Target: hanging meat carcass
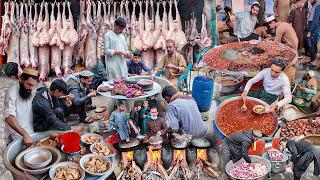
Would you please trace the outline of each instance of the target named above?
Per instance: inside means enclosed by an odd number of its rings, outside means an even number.
[[[29,55],[30,63],[32,68],[37,68],[38,66],[39,60],[38,53],[38,49],[33,43],[33,37],[34,37],[37,30],[38,13],[37,10],[38,10],[37,8],[38,4],[34,4],[34,6],[31,5],[31,4],[27,4],[29,5],[29,13],[28,22],[29,26],[28,41]],[[32,7],[34,7],[34,16],[32,19]]]
[[[84,64],[84,60],[85,60],[84,56],[85,42],[87,37],[88,31],[87,23],[85,15],[85,1],[81,0],[80,3],[80,14],[78,32],[79,37],[78,46],[78,53],[77,58],[82,60],[82,63],[80,64]]]
[[[131,44],[130,46],[132,50],[138,50],[143,51],[144,47],[144,46],[140,30],[140,26],[139,21],[137,21],[135,12],[137,3],[135,2],[133,2],[133,11],[131,15],[131,28],[132,26],[131,33]]]
[[[173,20],[172,13],[172,1],[170,0],[169,9],[169,15],[168,19],[169,25],[169,33],[168,38],[173,40],[178,50],[182,50],[182,49],[187,43],[187,39],[185,34],[182,30],[181,20],[180,17],[177,5],[178,1],[174,0],[175,9],[176,13],[176,18],[177,19]]]
[[[87,6],[87,16],[86,21],[87,19],[88,34],[86,38],[85,45],[85,53],[84,51],[85,65],[86,69],[90,69],[96,64],[97,60],[97,51],[96,53],[97,47],[96,49],[97,43],[97,33],[95,28],[92,22],[91,15],[91,3],[92,2],[88,1]]]
[[[164,11],[163,16],[163,20],[161,21],[159,13],[159,8],[160,4],[158,1],[157,5],[157,9],[155,18],[156,22],[155,23],[156,31],[158,31],[159,36],[153,48],[156,50],[156,54],[155,63],[158,64],[165,53],[166,47],[167,30],[165,26],[165,22],[167,19],[166,10],[166,6],[165,8],[166,2],[164,1],[163,0],[162,4]]]
[[[8,41],[7,58],[7,62],[13,62],[19,64],[19,42],[20,36],[19,25],[17,19],[15,12],[15,8],[17,7],[17,9],[19,8],[18,4],[15,4],[15,2],[11,1],[10,6],[10,18],[11,30],[10,37]],[[18,12],[18,10],[16,11]]]
[[[117,17],[116,13],[117,13],[116,9],[117,5],[117,2],[115,2],[111,1],[110,4],[110,10],[111,8],[111,4],[113,8],[111,9],[113,9],[111,13],[109,14],[111,15],[110,18],[110,22],[112,27],[111,27],[113,30],[115,19],[116,21],[116,15]]]
[[[29,33],[28,24],[28,8],[27,4],[22,4],[21,2],[20,7],[20,23],[19,21],[20,27],[20,65],[23,67],[28,67],[30,66],[29,53],[28,45],[29,43],[28,37]]]
[[[74,28],[73,16],[72,15],[70,6],[70,2],[67,2],[68,10],[68,20],[66,17],[65,10],[66,6],[64,1],[63,5],[62,20],[62,24],[63,28],[61,32],[61,39],[64,44],[65,44],[62,54],[62,64],[64,72],[65,75],[69,73],[71,73],[71,71],[70,67],[71,67],[73,63],[72,62],[73,49],[74,45],[78,42],[78,36],[77,32]]]
[[[106,14],[104,14],[104,21],[106,28],[106,33],[108,32],[112,29],[111,14],[111,2],[109,1],[107,1],[108,11],[105,10]]]
[[[145,48],[145,46],[142,39],[140,31],[139,26],[136,21],[136,23],[133,24],[132,30],[132,34],[131,49],[134,50],[138,50],[143,51]]]
[[[2,17],[2,25],[0,39],[0,53],[1,55],[5,55],[5,52],[7,52],[8,44],[11,34],[12,30],[12,27],[11,20],[8,14],[9,14],[10,9],[9,8],[9,4],[10,3],[6,2],[4,4],[4,15]]]
[[[206,24],[206,18],[205,14],[202,14],[202,26],[200,36],[200,48],[203,49],[207,47],[211,46],[212,41],[211,40],[208,36],[208,34]]]
[[[142,54],[142,58],[147,66],[150,68],[153,68],[154,64],[155,54],[153,47],[157,40],[156,31],[155,33],[154,25],[154,21],[150,20],[148,14],[149,1],[146,1],[145,20],[145,30],[142,38],[145,46],[144,50]]]
[[[97,32],[98,32],[97,45],[97,59],[101,59],[102,56],[104,51],[103,52],[103,47],[104,35],[106,32],[106,25],[105,27],[101,9],[102,7],[102,5],[100,1],[98,1],[97,18],[98,27]],[[104,12],[104,7],[103,10]],[[104,2],[103,3],[104,5]],[[105,8],[105,5],[104,6]]]
[[[57,17],[55,20],[54,12],[56,4],[57,3],[52,3],[51,6],[50,24],[50,28],[49,32],[50,38],[49,44],[51,49],[51,70],[53,70],[58,77],[62,76],[61,66],[61,62],[62,50],[64,49],[64,45],[60,37],[62,29],[61,28],[61,18],[60,7],[60,3],[57,4]]]
[[[39,17],[37,23],[37,29],[32,38],[32,42],[37,48],[38,46],[39,64],[39,78],[40,82],[45,80],[50,68],[49,65],[50,49],[48,45],[49,41],[50,41],[49,32],[49,20],[48,3],[46,3],[42,2],[40,6],[40,12]],[[42,14],[43,16],[43,9],[45,9],[45,16],[44,21],[42,16]]]
[[[130,45],[131,39],[132,35],[131,37],[132,30],[132,26],[130,18],[129,3],[129,2],[130,1],[126,0],[124,5],[125,7],[125,12],[126,28],[124,30],[124,34],[126,38],[127,45],[131,46]]]
[[[196,18],[193,17],[190,21],[190,27],[188,28],[189,30],[188,29],[189,33],[188,38],[190,42],[195,43],[198,38],[199,40],[199,34],[196,27]]]
[[[143,35],[145,26],[144,28],[144,25],[145,24],[144,21],[145,21],[144,18],[142,7],[142,1],[140,1],[138,2],[139,6],[139,19],[138,17],[139,30],[141,34],[141,38]]]

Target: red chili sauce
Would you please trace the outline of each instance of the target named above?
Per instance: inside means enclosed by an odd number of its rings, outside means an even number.
[[[276,128],[277,124],[277,120],[275,118],[272,113],[265,114],[259,115],[254,113],[252,109],[255,105],[259,105],[260,103],[250,100],[246,100],[247,111],[244,112],[240,110],[243,105],[243,99],[239,99],[234,101],[229,102],[222,107],[219,111],[216,117],[216,121],[217,125],[224,134],[228,136],[233,133],[247,130],[254,129],[261,130],[264,136],[269,136],[273,133]]]

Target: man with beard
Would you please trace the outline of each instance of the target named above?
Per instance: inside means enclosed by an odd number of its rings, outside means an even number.
[[[30,145],[32,143],[32,139],[30,138],[30,134],[34,132],[33,127],[32,101],[35,95],[35,90],[38,84],[37,80],[38,78],[38,71],[32,69],[26,68],[21,75],[18,83],[15,84],[8,89],[5,95],[4,106],[4,112],[3,114],[5,122],[6,122],[5,127],[6,141],[8,144],[19,137],[22,137],[26,145]]]
[[[314,76],[315,76],[315,72],[310,70],[310,71],[304,73],[303,77],[297,80],[296,81],[297,87],[295,93],[295,97],[303,99],[305,102],[309,103],[317,93],[317,82]]]
[[[34,118],[33,123],[34,131],[39,132],[51,130],[61,130],[63,131],[72,129],[70,126],[64,123],[65,119],[68,115],[68,107],[62,98],[63,95],[67,93],[67,86],[65,82],[61,79],[55,79],[51,84],[49,89],[45,87],[39,88],[36,95],[33,100],[32,105],[33,114]],[[70,94],[66,97],[66,101],[71,101],[74,95]],[[72,104],[67,104],[70,105]]]
[[[230,20],[235,23],[234,26],[234,34],[242,41],[247,41],[255,39],[258,40],[260,37],[256,34],[254,32],[257,21],[257,16],[259,12],[260,8],[260,4],[258,2],[254,2],[251,7],[250,13],[249,11],[242,11],[230,16]]]
[[[292,25],[286,22],[278,22],[275,18],[274,16],[271,16],[266,19],[269,28],[276,31],[276,34],[274,38],[274,41],[276,41],[280,43],[284,43],[288,46],[295,50],[296,54],[297,53],[298,47],[298,43],[299,41],[295,31],[292,26]],[[287,66],[284,72],[288,77],[290,81],[294,80],[296,69],[295,65],[297,61],[297,58],[294,58]]]
[[[154,79],[156,74],[159,70],[164,69],[164,73],[163,77],[168,80],[169,80],[172,86],[177,87],[178,83],[178,79],[181,74],[186,70],[186,62],[184,58],[181,54],[176,51],[176,47],[174,41],[170,39],[168,39],[167,41],[166,39],[166,44],[167,54],[163,56],[158,65],[155,69],[153,74],[151,75],[152,79]]]
[[[83,122],[86,118],[86,108],[89,107],[93,107],[92,105],[92,101],[91,97],[95,97],[96,96],[96,92],[92,90],[90,90],[89,86],[92,82],[94,74],[90,71],[86,70],[81,72],[72,74],[69,76],[66,82],[67,86],[67,91],[75,96],[72,100],[72,104],[70,108],[70,114],[78,114],[80,118],[80,121]]]
[[[254,77],[248,81],[246,85],[242,94],[243,100],[247,99],[247,95],[257,98],[269,104],[269,105],[265,107],[265,112],[269,112],[282,107],[287,104],[291,103],[292,99],[291,91],[290,82],[287,76],[283,71],[286,67],[286,62],[281,59],[275,58],[272,60],[272,64],[270,68],[266,68],[261,71]],[[253,92],[254,91],[249,92],[249,91],[253,84],[257,83],[263,79],[263,85],[259,91]],[[284,94],[284,98],[282,100],[278,101],[280,94]]]

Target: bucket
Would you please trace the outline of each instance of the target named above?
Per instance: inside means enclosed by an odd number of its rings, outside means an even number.
[[[267,153],[265,153],[261,156],[263,157],[269,160],[269,161],[271,165],[271,172],[275,174],[281,173],[285,171],[286,167],[286,163],[288,159],[288,156],[286,154],[282,154],[285,156],[283,156],[283,160],[279,161],[274,161],[270,160]]]
[[[259,139],[253,143],[250,147],[248,151],[248,154],[251,155],[255,155],[260,156],[264,153],[265,147],[265,140],[261,139]]]
[[[192,96],[195,100],[199,109],[200,112],[205,112],[209,110],[211,106],[212,102],[213,90],[214,86],[214,82],[212,78],[204,76],[196,76],[193,82],[192,92]]]
[[[64,151],[67,152],[71,153],[78,152],[80,149],[80,139],[81,139],[78,133],[74,132],[69,132],[59,135],[59,139],[63,141],[62,142],[64,146]]]

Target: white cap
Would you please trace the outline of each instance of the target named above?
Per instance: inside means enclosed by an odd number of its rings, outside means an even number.
[[[256,1],[254,2],[253,2],[251,6],[255,4],[259,5],[260,7],[260,3]]]
[[[314,77],[315,76],[315,72],[311,70],[309,71],[308,72],[308,73],[310,77]]]
[[[275,20],[275,16],[273,15],[271,16],[270,16],[266,18],[266,22],[268,23],[274,20]]]

